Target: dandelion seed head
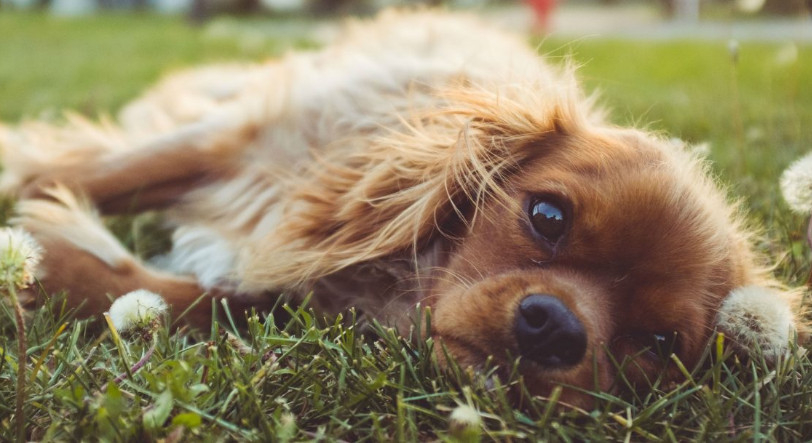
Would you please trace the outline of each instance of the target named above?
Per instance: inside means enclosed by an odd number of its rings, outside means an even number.
[[[137,327],[142,327],[148,325],[167,312],[168,308],[167,304],[160,295],[144,289],[140,289],[128,293],[116,299],[113,303],[109,310],[110,319],[117,330],[124,332]]]
[[[43,249],[29,233],[20,228],[5,227],[0,229],[0,270],[2,283],[8,285],[14,285],[19,288],[23,288],[33,283],[36,271],[43,254]]]
[[[785,170],[780,180],[780,186],[784,199],[793,211],[803,214],[809,214],[812,210],[812,153],[796,161]]]
[[[793,316],[790,307],[770,289],[757,286],[745,286],[731,292],[720,308],[717,319],[719,328],[737,342],[739,346],[745,349],[761,349],[765,356],[773,358],[784,353],[788,348],[788,344],[794,330]]]
[[[482,422],[478,411],[474,408],[468,405],[459,405],[451,413],[449,421],[449,433],[459,441],[478,441]]]
[[[288,413],[283,413],[280,417],[279,421],[281,426],[286,427],[296,426],[295,425],[296,423],[294,414]]]

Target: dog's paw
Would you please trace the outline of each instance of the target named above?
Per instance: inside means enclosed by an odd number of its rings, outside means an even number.
[[[48,199],[25,199],[18,202],[16,210],[17,215],[10,221],[12,225],[21,227],[32,234],[41,244],[46,245],[50,243],[69,243],[72,249],[82,250],[96,257],[108,266],[115,267],[133,260],[132,256],[104,226],[98,216],[88,203],[63,186],[56,186],[44,191]]]
[[[56,187],[49,190],[47,199],[24,199],[17,203],[17,214],[9,223],[29,233],[42,248],[43,253],[34,275],[37,281],[25,294],[25,307],[33,307],[43,294],[56,294],[66,291],[70,306],[82,306],[77,312],[83,316],[93,315],[98,310],[109,306],[108,293],[116,296],[138,287],[133,281],[138,273],[138,262],[104,227],[98,217],[87,204],[64,187]]]
[[[751,354],[761,352],[768,361],[772,362],[789,351],[791,340],[795,338],[798,333],[795,316],[789,303],[774,290],[759,286],[748,286],[734,289],[725,300],[720,308],[717,319],[717,327],[730,340],[737,352],[744,354]]]

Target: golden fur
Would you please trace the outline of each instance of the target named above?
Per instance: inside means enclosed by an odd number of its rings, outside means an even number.
[[[340,41],[316,53],[297,53],[260,65],[209,67],[174,75],[125,108],[117,120],[94,123],[73,115],[61,126],[34,122],[0,129],[5,166],[0,185],[6,192],[22,197],[15,222],[32,232],[48,253],[38,277],[47,291],[67,290],[70,302],[90,316],[108,309],[108,298],[140,287],[157,291],[191,323],[205,327],[211,316],[209,300],[196,303],[202,294],[231,301],[233,309],[268,308],[280,292],[296,300],[312,292],[315,307],[333,314],[354,305],[367,316],[407,329],[416,303],[433,309],[433,334],[461,364],[480,367],[490,355],[504,368],[523,352],[517,344],[517,314],[521,301],[532,294],[552,294],[583,326],[587,349],[575,363],[549,367],[524,357],[520,367],[533,393],[546,394],[556,382],[610,390],[617,370],[609,358],[632,360],[629,377],[642,384],[664,368],[670,378],[678,373],[666,360],[646,350],[652,336],[677,335],[674,351],[688,368],[695,364],[714,328],[718,307],[731,291],[744,286],[774,288],[775,303],[795,305],[797,293],[781,290],[755,255],[735,205],[729,203],[700,160],[688,150],[643,131],[608,125],[578,88],[572,67],[551,68],[519,39],[472,19],[432,12],[388,13],[369,23],[352,23]],[[176,228],[174,250],[150,267],[129,254],[103,228],[94,208],[109,214],[162,208]],[[554,245],[537,237],[527,211],[541,196],[561,203],[567,218],[566,232]],[[567,401],[584,401],[575,391],[566,391]]]

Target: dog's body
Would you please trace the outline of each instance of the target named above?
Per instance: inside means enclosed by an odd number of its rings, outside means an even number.
[[[68,290],[70,301],[90,316],[108,309],[108,298],[142,287],[158,292],[193,324],[207,325],[211,316],[209,301],[194,303],[204,293],[231,301],[233,309],[269,307],[281,292],[297,300],[311,292],[316,308],[333,314],[354,305],[367,316],[407,328],[418,303],[433,310],[433,334],[463,365],[481,366],[489,354],[508,367],[510,358],[523,356],[522,370],[533,391],[545,394],[554,382],[609,389],[616,371],[606,354],[635,361],[632,377],[641,381],[668,364],[647,347],[665,345],[689,366],[697,362],[724,299],[737,288],[757,285],[783,307],[795,302],[793,293],[767,290],[778,286],[759,264],[735,211],[692,153],[643,132],[616,128],[603,122],[578,89],[570,69],[552,69],[521,41],[471,19],[424,12],[385,14],[370,24],[355,24],[341,41],[319,52],[290,55],[263,65],[215,67],[176,74],[124,109],[117,124],[90,124],[78,118],[61,127],[32,123],[0,131],[6,166],[0,186],[22,197],[16,222],[34,234],[47,252],[39,277],[47,291]],[[78,192],[107,214],[163,208],[176,227],[173,250],[159,262],[161,271],[143,265],[118,244],[74,193]]]

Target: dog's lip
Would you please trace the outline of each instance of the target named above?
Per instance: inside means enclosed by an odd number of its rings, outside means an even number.
[[[469,359],[474,361],[464,361],[463,366],[469,366],[476,371],[481,373],[488,369],[485,365],[490,357],[495,364],[495,374],[503,378],[507,378],[513,365],[518,359],[518,368],[521,374],[548,374],[553,375],[557,373],[566,373],[581,364],[580,362],[574,365],[560,368],[552,368],[544,366],[529,359],[523,358],[519,355],[517,349],[506,349],[504,355],[494,355],[494,353],[487,351],[470,340],[464,338],[453,334],[437,334],[441,340],[450,342],[465,349],[467,356],[466,360]],[[458,363],[460,356],[449,353]],[[514,351],[515,357],[510,357],[510,351]]]
[[[560,367],[547,367],[528,358],[521,358],[520,356],[519,367],[522,372],[528,372],[548,374],[562,373],[566,373],[582,364],[582,361],[572,365]]]

